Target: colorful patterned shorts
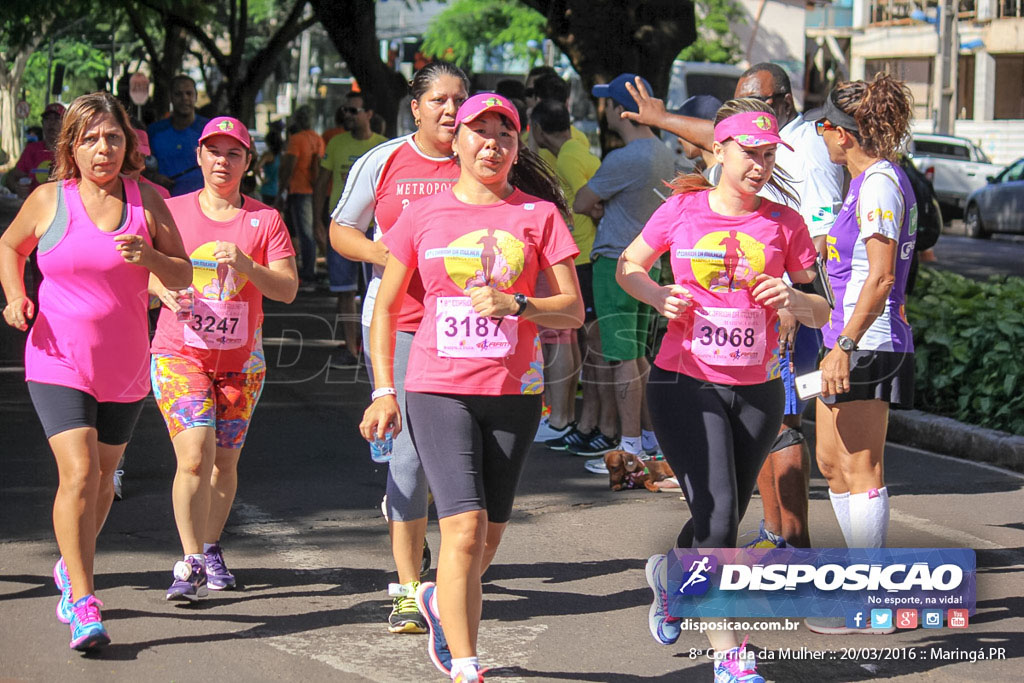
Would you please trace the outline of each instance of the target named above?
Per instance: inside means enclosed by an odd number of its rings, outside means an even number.
[[[197,427],[208,427],[216,429],[216,446],[222,448],[239,449],[243,446],[251,418],[262,391],[265,375],[265,371],[246,373],[231,372],[213,373],[204,370],[194,360],[174,355],[153,354],[151,365],[151,373],[153,393],[172,439],[184,430]]]

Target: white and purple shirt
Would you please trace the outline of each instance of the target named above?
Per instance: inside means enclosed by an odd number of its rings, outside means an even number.
[[[905,290],[916,240],[917,222],[917,208],[912,186],[903,170],[884,160],[876,163],[851,182],[848,194],[827,238],[828,251],[827,270],[836,301],[829,324],[822,329],[825,346],[831,348],[852,315],[869,271],[865,240],[876,234],[898,242],[894,284],[882,312],[858,342],[859,349],[908,353],[913,351],[913,339],[910,326],[905,317]]]

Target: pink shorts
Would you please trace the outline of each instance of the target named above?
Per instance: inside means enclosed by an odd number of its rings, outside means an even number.
[[[172,439],[184,430],[197,427],[210,427],[216,429],[216,447],[232,449],[242,448],[253,413],[262,391],[265,375],[264,371],[249,373],[234,372],[212,373],[205,370],[192,359],[166,354],[153,354],[151,365],[151,374],[153,393]]]

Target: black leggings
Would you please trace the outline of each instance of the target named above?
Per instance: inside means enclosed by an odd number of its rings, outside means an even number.
[[[422,393],[406,391],[406,423],[432,493],[439,518],[476,510],[486,510],[489,522],[504,523],[509,520],[522,469],[536,433],[542,410],[541,395],[512,395],[486,396]]]
[[[785,405],[784,387],[779,379],[756,385],[732,386],[709,383],[653,366],[647,388],[648,403],[656,435],[666,458],[681,483],[692,517],[684,526],[677,540],[677,547],[736,547],[738,527],[751,498],[758,474],[782,423]]]

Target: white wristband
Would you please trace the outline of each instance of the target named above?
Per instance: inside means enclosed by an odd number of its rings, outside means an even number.
[[[392,387],[382,387],[375,390],[371,393],[371,400],[375,400],[383,396],[390,395],[397,396],[397,390]]]

